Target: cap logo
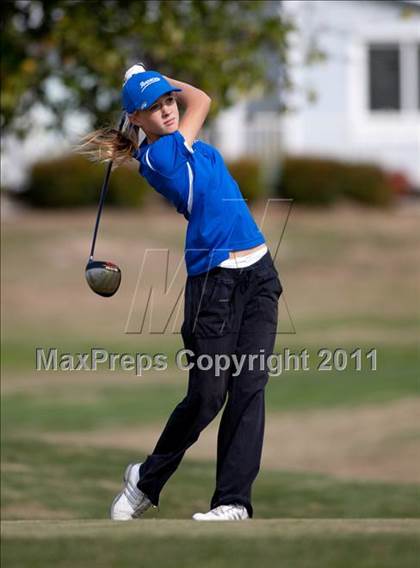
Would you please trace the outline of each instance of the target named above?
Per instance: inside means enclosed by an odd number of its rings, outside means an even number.
[[[153,77],[155,78],[151,78],[145,81],[141,81],[140,84],[141,93],[142,92],[146,89],[152,84],[161,80],[159,77]]]

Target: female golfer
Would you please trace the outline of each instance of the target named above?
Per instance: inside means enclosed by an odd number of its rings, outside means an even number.
[[[192,519],[205,521],[242,520],[252,518],[251,487],[259,471],[263,442],[265,413],[264,390],[268,379],[267,358],[272,354],[276,335],[278,303],[282,287],[263,234],[256,225],[236,183],[230,174],[219,152],[213,146],[196,139],[209,111],[211,100],[206,93],[190,85],[136,65],[127,71],[122,92],[123,105],[129,122],[121,134],[111,128],[94,133],[89,140],[117,164],[133,157],[138,160],[140,173],[152,187],[168,199],[188,221],[185,248],[187,274],[184,318],[181,333],[191,366],[187,394],[173,411],[152,453],[141,463],[131,464],[126,468],[123,488],[111,505],[111,519],[127,520],[139,517],[151,506],[158,506],[161,490],[179,465],[187,449],[198,439],[201,432],[216,416],[226,402],[218,431],[216,485],[208,513],[195,513]],[[218,373],[208,364],[216,355],[230,361],[234,355],[242,367],[230,365]],[[139,128],[145,133],[145,140],[138,145]],[[203,353],[206,357],[206,365],[198,364]],[[177,102],[185,109],[181,120]]]

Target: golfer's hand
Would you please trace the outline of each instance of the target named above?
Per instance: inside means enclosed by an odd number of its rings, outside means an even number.
[[[146,71],[146,69],[143,63],[140,62],[132,66],[125,72],[124,79],[124,83],[126,82],[135,74],[141,73]]]

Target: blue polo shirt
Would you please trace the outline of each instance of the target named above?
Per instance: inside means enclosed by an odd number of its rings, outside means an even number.
[[[180,131],[163,136],[150,145],[145,138],[134,157],[140,162],[140,173],[150,185],[172,203],[188,222],[185,245],[185,260],[188,275],[193,276],[210,270],[229,257],[229,251],[252,248],[265,242],[264,236],[257,226],[241,193],[237,183],[230,174],[221,155],[213,146],[198,140],[190,148]]]

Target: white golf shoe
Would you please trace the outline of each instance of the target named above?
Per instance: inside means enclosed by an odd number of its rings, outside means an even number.
[[[143,492],[136,487],[139,480],[139,470],[141,463],[129,464],[126,469],[124,475],[124,481],[125,485],[123,490],[116,496],[111,505],[110,512],[110,516],[112,520],[123,521],[134,519],[139,517],[148,509],[152,506],[151,502]]]
[[[221,505],[212,509],[206,513],[196,513],[191,517],[197,521],[226,521],[245,520],[249,518],[249,516],[246,507],[239,504],[234,504],[232,505]]]

